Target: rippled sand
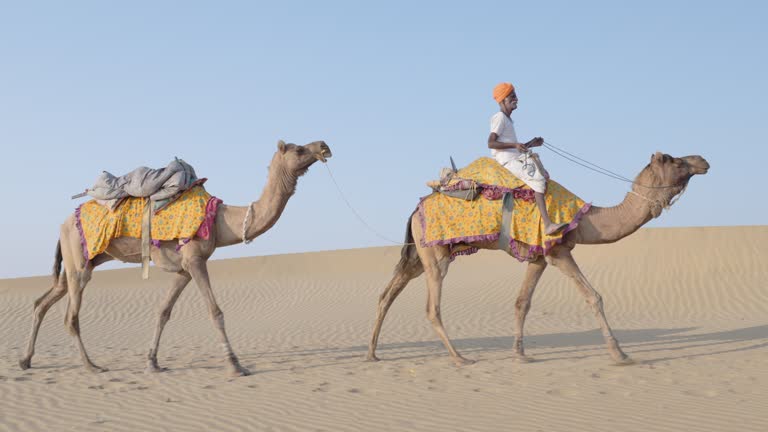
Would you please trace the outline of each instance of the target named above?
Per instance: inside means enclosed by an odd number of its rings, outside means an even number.
[[[229,379],[216,335],[198,291],[192,283],[181,297],[163,337],[158,361],[171,370],[161,374],[144,374],[145,360],[160,302],[171,278],[155,269],[149,281],[141,281],[139,268],[97,272],[85,292],[81,318],[82,336],[93,360],[110,371],[96,375],[86,372],[63,324],[65,301],[52,307],[42,327],[32,370],[21,371],[16,363],[25,347],[32,318],[32,302],[49,287],[49,276],[0,281],[0,430],[135,430],[414,431],[578,431],[768,431],[768,252],[768,226],[644,229],[614,245],[577,247],[574,254],[586,275],[603,297],[607,316],[626,352],[636,360],[635,366],[613,366],[591,313],[571,282],[550,266],[536,291],[526,327],[528,353],[538,361],[528,364],[515,363],[512,352],[514,301],[526,267],[499,251],[458,258],[451,267],[443,292],[443,320],[458,349],[477,364],[456,369],[425,317],[424,277],[414,280],[395,303],[383,328],[378,363],[363,362],[379,292],[385,286],[399,257],[399,248],[378,248],[212,261],[210,267],[214,290],[225,317],[233,347],[253,376]]]

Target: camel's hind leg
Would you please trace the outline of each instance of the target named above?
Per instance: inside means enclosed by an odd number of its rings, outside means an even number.
[[[421,241],[423,235],[420,223],[412,219],[411,227],[417,252],[425,272],[428,292],[427,307],[427,317],[436,332],[449,352],[452,359],[457,366],[473,364],[474,360],[469,360],[461,356],[454,347],[449,338],[442,323],[440,306],[442,285],[451,261],[449,249],[445,246],[421,247]]]
[[[79,315],[82,299],[84,289],[91,277],[93,268],[91,262],[87,262],[82,270],[66,269],[69,300],[65,322],[67,329],[75,338],[84,365],[90,372],[103,372],[107,369],[96,366],[88,356],[80,334]]]
[[[528,311],[530,310],[532,297],[535,289],[540,278],[547,266],[545,259],[541,257],[536,260],[529,263],[527,267],[526,274],[515,305],[515,351],[519,361],[526,362],[532,360],[524,354],[523,334],[524,324]]]
[[[461,356],[454,347],[449,338],[442,323],[440,307],[442,284],[450,263],[450,257],[446,248],[440,247],[432,247],[430,248],[418,248],[419,255],[423,264],[427,280],[428,297],[427,302],[427,317],[436,332],[449,352],[452,359],[457,366],[473,364],[474,360],[469,360]],[[444,253],[438,255],[438,252],[442,252],[445,249]]]
[[[66,287],[69,300],[65,317],[65,325],[70,334],[74,336],[84,365],[90,372],[102,372],[106,370],[95,365],[90,360],[84,347],[80,333],[79,316],[83,292],[92,275],[95,260],[86,260],[80,240],[80,235],[77,229],[72,215],[61,227],[60,242],[66,280]],[[102,257],[96,263],[101,262],[108,257]]]
[[[374,327],[369,345],[367,356],[367,361],[378,361],[375,352],[377,347],[378,339],[384,319],[390,307],[394,301],[411,280],[423,273],[423,267],[419,258],[416,252],[415,245],[408,244],[403,247],[401,254],[401,259],[396,267],[394,276],[382,293],[379,298],[376,321]]]
[[[592,309],[599,324],[610,354],[614,361],[620,364],[631,364],[632,361],[621,349],[618,342],[614,336],[605,316],[602,299],[598,292],[594,289],[578,267],[569,250],[562,248],[558,248],[551,256],[551,262],[561,270],[566,275],[573,279],[576,283],[578,288]]]
[[[161,372],[167,369],[158,367],[157,355],[159,347],[160,338],[162,334],[164,327],[170,318],[172,310],[177,300],[182,292],[188,284],[191,279],[191,275],[185,271],[181,271],[174,277],[173,285],[161,307],[159,316],[153,339],[153,343],[148,354],[147,372]]]
[[[31,360],[34,354],[34,350],[40,326],[46,314],[50,307],[62,298],[67,293],[67,287],[66,274],[58,276],[54,286],[34,302],[34,320],[25,357],[18,362],[22,369],[27,369],[31,367]]]

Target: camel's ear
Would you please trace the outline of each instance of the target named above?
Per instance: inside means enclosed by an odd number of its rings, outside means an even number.
[[[283,140],[279,140],[277,144],[277,147],[280,152],[284,154],[286,150],[286,144]]]
[[[663,153],[659,152],[656,152],[655,154],[651,156],[651,163],[655,162],[659,163],[663,162]]]

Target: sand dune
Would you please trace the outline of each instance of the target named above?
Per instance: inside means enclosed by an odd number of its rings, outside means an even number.
[[[456,369],[425,318],[424,278],[413,281],[393,306],[383,329],[378,363],[363,362],[379,291],[385,286],[399,257],[399,248],[378,248],[212,261],[210,267],[216,297],[224,312],[229,335],[242,363],[255,375],[234,379],[227,377],[216,335],[194,283],[184,292],[163,337],[158,361],[171,370],[161,374],[144,374],[145,360],[160,302],[171,278],[155,269],[149,282],[140,280],[140,268],[96,272],[85,293],[81,318],[82,336],[94,362],[111,370],[98,376],[85,371],[63,323],[65,301],[53,306],[42,327],[32,368],[22,372],[16,364],[26,345],[34,300],[49,287],[49,276],[0,281],[0,430],[77,430],[358,431],[362,430],[445,431],[576,431],[768,431],[768,233],[768,226],[740,227],[645,229],[614,245],[578,247],[574,253],[584,272],[604,298],[607,315],[624,349],[638,362],[633,366],[613,367],[592,314],[572,284],[554,268],[548,269],[538,286],[526,327],[528,353],[538,361],[522,365],[512,359],[514,301],[526,267],[499,252],[484,252],[454,261],[444,287],[443,319],[458,349],[477,364]]]

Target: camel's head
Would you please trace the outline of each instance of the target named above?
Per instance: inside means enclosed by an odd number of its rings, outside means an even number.
[[[664,209],[672,205],[682,194],[685,190],[691,177],[697,174],[706,174],[709,168],[708,162],[700,156],[696,155],[677,158],[658,152],[651,156],[650,164],[636,177],[632,187],[634,193],[653,203],[651,214],[654,218],[659,216]]]
[[[331,150],[324,141],[316,141],[303,146],[294,144],[286,143],[280,139],[277,146],[279,155],[288,171],[299,176],[303,175],[312,164],[318,161],[326,162],[328,158],[332,156]]]
[[[709,168],[708,162],[702,157],[697,155],[687,156],[676,158],[669,155],[658,152],[651,156],[650,168],[661,183],[672,186],[672,185],[684,187],[692,176],[698,174],[706,174]]]

